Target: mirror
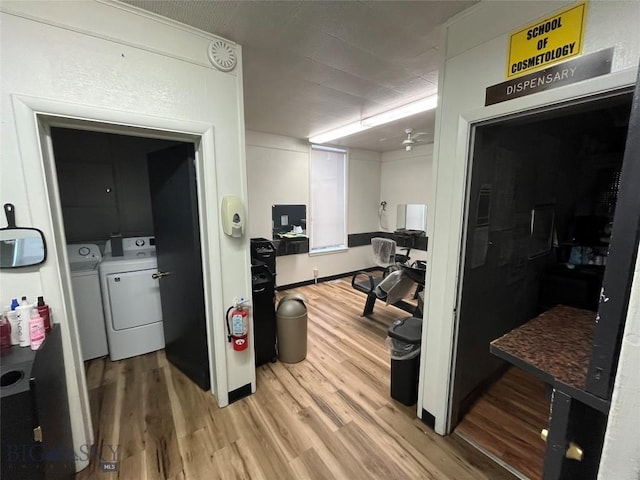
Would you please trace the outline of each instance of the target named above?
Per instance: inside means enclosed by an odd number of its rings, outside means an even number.
[[[15,222],[15,214],[13,204],[5,204],[4,206],[8,227],[0,229],[0,268],[15,268],[31,266],[40,264],[44,262],[46,258],[46,244],[43,234],[40,230],[33,228],[17,228]]]
[[[426,205],[422,204],[399,204],[397,208],[396,230],[408,230],[426,232]]]
[[[274,240],[282,238],[298,237],[302,237],[306,236],[307,225],[306,218],[306,205],[272,205],[272,231]]]

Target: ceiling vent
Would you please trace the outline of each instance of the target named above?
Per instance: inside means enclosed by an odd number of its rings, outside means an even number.
[[[209,59],[213,66],[224,72],[228,72],[234,69],[237,62],[237,58],[234,46],[222,40],[215,40],[210,43],[208,50]]]

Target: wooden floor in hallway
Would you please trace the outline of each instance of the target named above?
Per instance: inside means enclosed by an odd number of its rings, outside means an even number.
[[[510,367],[501,378],[490,387],[474,404],[454,431],[501,460],[531,480],[540,480],[543,476],[543,463],[546,444],[541,438],[540,433],[543,428],[548,428],[550,401],[547,395],[544,382],[524,371],[515,367]]]
[[[389,397],[390,363],[385,341],[387,326],[407,313],[379,302],[369,318],[360,317],[366,296],[351,288],[347,278],[279,293],[304,293],[309,301],[308,352],[306,360],[296,364],[272,363],[257,368],[257,393],[219,409],[211,393],[202,391],[166,361],[163,351],[116,362],[103,358],[88,362],[86,368],[97,449],[105,461],[118,460],[118,472],[101,471],[99,455],[94,455],[89,467],[77,475],[77,479],[262,479],[267,480],[338,479],[352,480],[483,479],[510,479],[514,477],[456,435],[441,438],[416,418],[415,407],[407,408]]]

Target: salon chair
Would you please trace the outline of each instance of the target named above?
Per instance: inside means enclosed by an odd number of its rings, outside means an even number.
[[[371,239],[374,252],[374,261],[384,269],[382,277],[373,277],[369,272],[361,271],[354,274],[351,283],[353,288],[367,295],[362,317],[372,314],[376,300],[385,301],[405,311],[418,318],[422,318],[423,303],[422,292],[424,287],[426,268],[426,263],[422,261],[415,262],[410,266],[409,248],[405,254],[396,254],[396,243],[393,239],[376,238]],[[407,282],[411,282],[409,289],[416,283],[417,287],[413,297],[419,301],[417,306],[404,300],[402,294],[408,286]],[[399,299],[392,301],[387,301],[399,295]]]

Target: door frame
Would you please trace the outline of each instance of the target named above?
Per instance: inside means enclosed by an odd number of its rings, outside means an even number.
[[[228,402],[226,347],[223,323],[214,321],[216,312],[223,305],[218,203],[215,163],[215,129],[211,123],[171,119],[29,96],[11,95],[24,176],[29,181],[26,190],[29,205],[46,205],[47,218],[42,218],[39,224],[51,227],[52,237],[48,242],[52,267],[40,270],[44,281],[51,290],[50,297],[59,300],[63,310],[55,314],[68,321],[62,323],[62,331],[67,381],[71,411],[81,411],[80,421],[72,417],[72,427],[75,447],[94,444],[94,439],[85,374],[81,352],[66,247],[65,233],[50,131],[51,126],[195,143],[198,202],[207,334],[212,391],[219,406],[226,406]],[[75,463],[78,470],[89,464],[80,460]]]
[[[419,393],[417,408],[418,416],[425,421],[425,415],[433,415],[435,432],[443,435],[451,433],[453,380],[455,369],[458,304],[461,265],[464,257],[464,221],[466,213],[466,197],[470,156],[470,142],[474,124],[491,121],[518,114],[524,114],[538,110],[558,108],[569,101],[586,100],[591,97],[635,85],[638,68],[634,67],[578,83],[493,105],[474,109],[459,115],[455,155],[449,159],[438,159],[438,163],[445,161],[454,163],[455,186],[451,204],[447,207],[450,218],[449,227],[446,231],[434,231],[434,235],[443,235],[451,240],[446,258],[446,266],[439,262],[433,263],[433,248],[428,253],[428,261],[432,266],[427,272],[427,285],[434,281],[445,283],[446,292],[441,298],[425,300],[424,325],[422,336],[422,349],[420,362]],[[436,139],[439,135],[440,126],[436,124]],[[437,206],[435,215],[443,214]]]
[[[461,254],[458,277],[455,324],[454,353],[452,358],[451,389],[449,404],[449,421],[451,431],[454,427],[456,409],[453,401],[455,386],[455,377],[458,370],[457,360],[458,356],[458,339],[463,320],[461,316],[463,287],[465,275],[465,264],[467,260],[467,241],[469,233],[469,212],[475,199],[471,198],[471,192],[474,163],[474,157],[477,128],[496,125],[502,125],[513,120],[530,118],[533,122],[537,116],[553,112],[564,113],[566,109],[581,105],[604,101],[609,98],[633,95],[633,86],[630,86],[596,94],[588,97],[582,97],[560,102],[550,106],[544,106],[530,109],[526,111],[502,116],[488,120],[470,123],[469,145],[468,149],[469,155],[467,166],[465,192],[465,206],[463,220],[463,230],[461,242]],[[623,285],[619,290],[624,291]],[[624,283],[628,280],[625,276]],[[600,395],[603,399],[606,395]],[[467,317],[466,322],[470,322]]]

